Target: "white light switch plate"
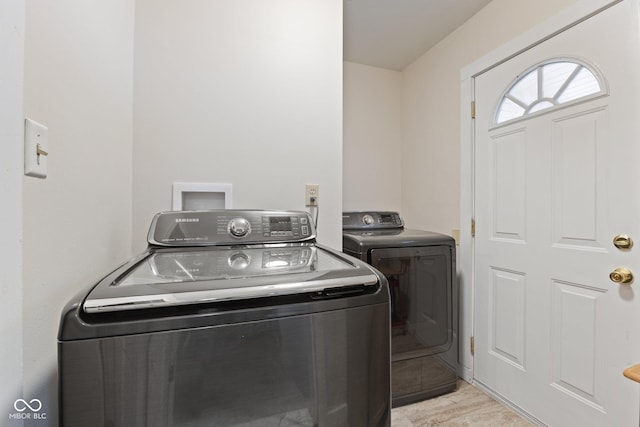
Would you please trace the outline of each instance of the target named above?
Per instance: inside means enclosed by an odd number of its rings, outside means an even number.
[[[48,134],[48,128],[45,126],[26,117],[25,122],[25,146],[24,161],[25,175],[41,178],[46,178],[47,174]],[[38,149],[38,143],[40,149]]]

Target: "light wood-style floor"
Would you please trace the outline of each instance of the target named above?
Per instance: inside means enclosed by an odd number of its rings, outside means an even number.
[[[392,409],[392,427],[477,427],[501,427],[505,426],[516,427],[529,427],[534,426],[530,422],[473,386],[463,380],[459,380],[457,391],[421,402]]]

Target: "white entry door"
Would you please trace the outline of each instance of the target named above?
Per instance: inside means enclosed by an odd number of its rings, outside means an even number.
[[[637,426],[640,403],[638,385],[621,376],[625,368],[640,361],[640,64],[639,12],[636,0],[625,0],[476,77],[475,160],[475,344],[474,379],[545,424],[553,426]],[[615,283],[609,274],[621,266],[637,274],[634,283]],[[637,244],[629,249],[615,247],[613,241],[616,235],[629,235]],[[612,278],[625,281],[624,271]]]

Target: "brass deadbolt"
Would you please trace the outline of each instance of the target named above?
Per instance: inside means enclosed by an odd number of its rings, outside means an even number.
[[[632,271],[626,268],[622,267],[617,267],[614,271],[610,273],[609,277],[613,282],[621,284],[628,284],[632,283],[634,278]]]
[[[633,241],[632,239],[629,235],[623,234],[619,234],[614,237],[613,242],[614,246],[619,249],[631,249],[633,245]]]

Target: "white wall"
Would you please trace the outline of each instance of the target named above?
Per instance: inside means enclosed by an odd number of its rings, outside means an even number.
[[[521,0],[495,0],[416,61],[400,73],[348,62],[344,63],[344,125],[343,210],[384,209],[400,211],[410,227],[432,230],[450,234],[454,228],[459,228],[460,170],[460,72],[461,68],[575,2],[577,0],[544,0],[534,3]]]
[[[165,0],[137,0],[135,30],[135,82],[133,202],[133,244],[137,251],[145,246],[147,229],[154,213],[171,208],[171,186],[173,182],[228,182],[233,184],[233,208],[304,209],[304,183],[320,184],[319,242],[341,248],[342,168],[342,0],[270,0],[193,0],[187,3]]]
[[[343,193],[343,210],[383,210],[402,211],[402,191],[401,187],[402,165],[402,116],[401,103],[402,73],[384,69],[348,62],[344,62],[344,134]]]
[[[24,384],[26,397],[42,399],[48,422],[33,422],[39,426],[57,424],[56,345],[57,329],[62,308],[72,296],[131,256],[131,210],[133,41],[134,5],[130,0],[29,0],[26,11],[25,79],[25,115],[49,127],[48,177],[44,180],[24,177]]]
[[[402,186],[403,190],[402,211],[409,226],[448,233],[454,228],[459,228],[460,188],[460,70],[483,55],[560,11],[578,0],[542,0],[534,2],[526,0],[494,0],[464,24],[403,71],[403,167]]]
[[[0,346],[0,413],[1,425],[22,425],[20,421],[8,422],[9,413],[14,412],[12,406],[15,400],[23,397],[22,388],[22,346],[23,336],[22,303],[22,186],[23,82],[24,30],[25,0],[12,0],[0,2],[0,67],[2,77],[0,79],[0,139],[2,146],[2,153],[0,157],[0,198],[2,205],[0,212],[0,224],[2,228],[2,238],[0,244],[0,331],[2,342]]]

